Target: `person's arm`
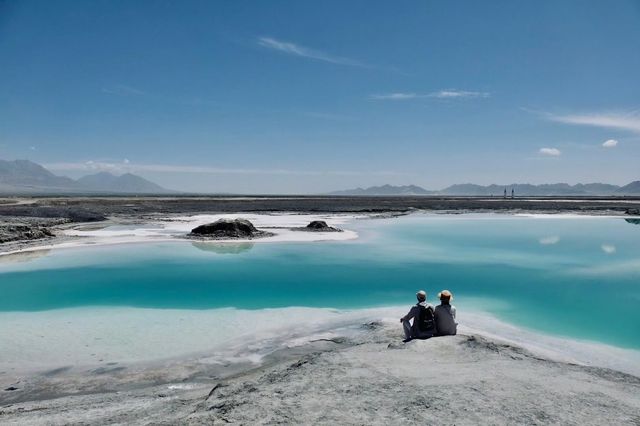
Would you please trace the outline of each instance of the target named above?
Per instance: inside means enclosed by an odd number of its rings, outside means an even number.
[[[400,322],[408,321],[415,317],[417,315],[416,312],[417,307],[415,306],[410,309],[410,311],[405,316],[400,319]]]

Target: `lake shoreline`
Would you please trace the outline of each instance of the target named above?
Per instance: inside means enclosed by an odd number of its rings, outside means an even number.
[[[216,239],[210,243],[240,243],[244,242],[261,243],[333,241],[344,241],[358,238],[358,234],[348,229],[344,233],[321,232],[310,233],[296,232],[297,237],[291,238],[291,233],[285,236],[282,231],[294,231],[312,220],[326,220],[331,225],[340,226],[351,220],[396,218],[408,215],[423,214],[438,216],[497,215],[539,218],[620,218],[640,221],[640,216],[630,215],[614,211],[591,211],[573,210],[551,211],[494,210],[484,211],[434,211],[411,210],[407,211],[364,212],[357,214],[343,212],[327,213],[279,211],[275,212],[247,212],[185,215],[181,213],[169,214],[114,216],[100,222],[67,223],[50,226],[54,235],[50,237],[27,240],[18,240],[0,244],[0,261],[4,257],[43,250],[75,248],[86,246],[157,242],[194,241],[188,237],[189,229],[184,229],[181,234],[158,236],[152,239],[136,236],[129,238],[110,238],[106,236],[100,239],[91,239],[92,231],[99,231],[109,227],[154,224],[161,226],[176,221],[191,222],[194,227],[207,221],[194,222],[192,218],[209,217],[209,222],[220,218],[250,218],[260,217],[268,220],[260,225],[270,231],[276,230],[276,234],[270,237],[254,239]],[[0,221],[8,220],[0,215]],[[272,224],[268,218],[275,218]],[[22,219],[12,218],[13,221]],[[276,218],[285,218],[283,221]]]
[[[631,352],[556,336],[543,341],[515,327],[506,337],[495,324],[463,319],[468,312],[462,308],[459,336],[400,344],[401,332],[397,319],[404,311],[328,323],[310,333],[289,333],[287,341],[282,339],[284,329],[271,329],[267,345],[247,338],[243,343],[259,350],[228,353],[206,347],[196,348],[199,355],[173,356],[165,349],[182,345],[186,329],[202,337],[220,328],[215,316],[204,310],[202,316],[180,324],[181,317],[162,312],[168,324],[146,316],[146,321],[128,321],[126,315],[106,312],[102,322],[115,334],[105,336],[91,321],[64,318],[55,326],[56,310],[33,314],[33,323],[9,312],[1,319],[6,331],[13,329],[13,359],[26,358],[47,368],[27,372],[11,371],[11,364],[0,365],[0,424],[63,424],[84,419],[100,423],[168,423],[209,424],[213,422],[266,423],[280,422],[298,423],[441,422],[444,415],[457,424],[488,423],[564,423],[589,424],[614,420],[620,424],[635,424],[639,418],[640,373],[614,363]],[[105,222],[65,224],[62,243],[73,249],[102,245],[183,241],[176,237],[198,222],[222,216],[163,214],[128,217],[116,216]],[[331,213],[313,214],[270,212],[263,214],[250,213],[222,215],[239,217],[250,216],[259,226],[278,231],[274,243],[324,241],[326,237],[315,233],[295,233],[292,229],[312,219],[321,218],[347,231],[325,236],[335,242],[360,236],[348,226],[355,219],[394,218],[407,212],[340,214]],[[122,346],[127,322],[150,334],[149,324],[166,333],[154,337],[161,346],[146,346],[144,341],[137,342],[140,347],[160,356],[152,360],[128,360],[117,354],[101,357],[92,364],[85,361],[102,352],[92,343],[97,336],[104,340],[104,350]],[[540,224],[548,218],[590,220],[634,217],[616,212],[562,212],[549,215],[536,211],[517,210],[470,216],[516,223],[519,215]],[[67,362],[45,362],[56,341],[81,343],[67,348]],[[44,248],[35,246],[1,257],[10,262],[29,259]],[[536,246],[553,247],[562,239],[547,231],[529,241]],[[68,323],[70,335],[58,340],[53,332],[38,336],[43,323],[60,333]],[[450,220],[462,212],[425,212],[437,219]],[[34,350],[30,358],[20,345],[33,348],[48,348],[47,355]],[[615,246],[596,247],[606,256],[616,251]],[[298,317],[279,316],[286,326]],[[248,323],[271,323],[272,319],[257,318]],[[123,318],[122,326],[113,326],[115,318]],[[433,394],[433,386],[442,387],[442,394]],[[364,240],[375,224],[370,224],[363,234]],[[83,337],[79,325],[92,332]],[[592,355],[594,362],[585,362],[584,355]],[[210,244],[239,244],[237,240]],[[442,371],[452,371],[451,382]],[[558,357],[559,349],[572,348]],[[238,324],[238,319],[221,324]],[[426,252],[433,262],[434,252]],[[58,250],[65,245],[49,247]],[[234,343],[233,349],[244,349]]]
[[[0,254],[47,246],[68,240],[64,235],[65,230],[79,226],[100,226],[112,223],[130,223],[156,220],[160,218],[181,215],[214,214],[275,214],[279,213],[298,214],[344,214],[378,216],[384,217],[402,215],[418,211],[437,214],[502,213],[512,214],[525,213],[555,214],[562,213],[586,215],[631,217],[637,212],[640,205],[640,197],[525,197],[519,198],[477,197],[393,196],[386,197],[330,196],[185,196],[163,197],[146,196],[78,197],[71,196],[51,197],[12,197],[0,198],[0,225],[23,225],[38,231],[46,229],[55,233],[54,237],[35,238],[33,231],[27,239],[13,231],[0,229],[0,248]]]
[[[638,421],[640,378],[608,369],[582,366],[541,357],[520,347],[465,330],[457,336],[401,343],[399,325],[388,322],[372,322],[361,325],[362,332],[349,338],[319,339],[297,347],[273,352],[261,366],[239,365],[223,374],[210,371],[205,375],[177,363],[175,381],[155,384],[153,373],[138,373],[130,379],[146,379],[147,386],[131,386],[131,381],[114,382],[110,387],[70,396],[47,394],[47,388],[31,399],[11,402],[6,399],[0,404],[0,420],[5,424],[63,424],[84,419],[97,423],[147,424],[152,423],[210,424],[217,422],[230,422],[267,424],[275,422],[304,423],[324,422],[347,423],[393,422],[402,421],[453,424],[490,423],[548,423],[593,424],[612,421],[618,424],[633,424]],[[125,375],[114,371],[93,375],[97,377]],[[67,390],[72,390],[78,384],[67,383]]]

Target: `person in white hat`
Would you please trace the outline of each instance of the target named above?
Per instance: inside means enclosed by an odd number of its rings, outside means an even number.
[[[447,290],[443,290],[438,294],[441,304],[435,307],[435,323],[438,336],[456,335],[457,331],[456,312],[456,308],[450,304],[453,297],[452,293]]]
[[[415,338],[423,339],[432,337],[435,333],[434,309],[432,305],[426,302],[427,296],[426,292],[421,290],[416,293],[416,297],[419,302],[411,308],[408,314],[401,318],[400,321],[403,325],[405,337],[405,342],[409,341]],[[413,319],[413,323],[409,322]]]

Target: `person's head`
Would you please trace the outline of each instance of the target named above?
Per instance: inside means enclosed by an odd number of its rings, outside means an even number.
[[[420,302],[422,302],[426,301],[427,295],[427,293],[423,290],[421,290],[416,293],[417,300]]]
[[[438,295],[438,296],[440,300],[443,304],[449,304],[453,297],[452,293],[448,290],[442,290]]]

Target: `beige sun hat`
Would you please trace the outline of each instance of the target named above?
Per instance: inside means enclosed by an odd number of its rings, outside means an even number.
[[[444,298],[448,298],[449,300],[453,300],[453,296],[451,292],[448,290],[443,290],[438,294],[438,298],[441,299],[444,297]]]

